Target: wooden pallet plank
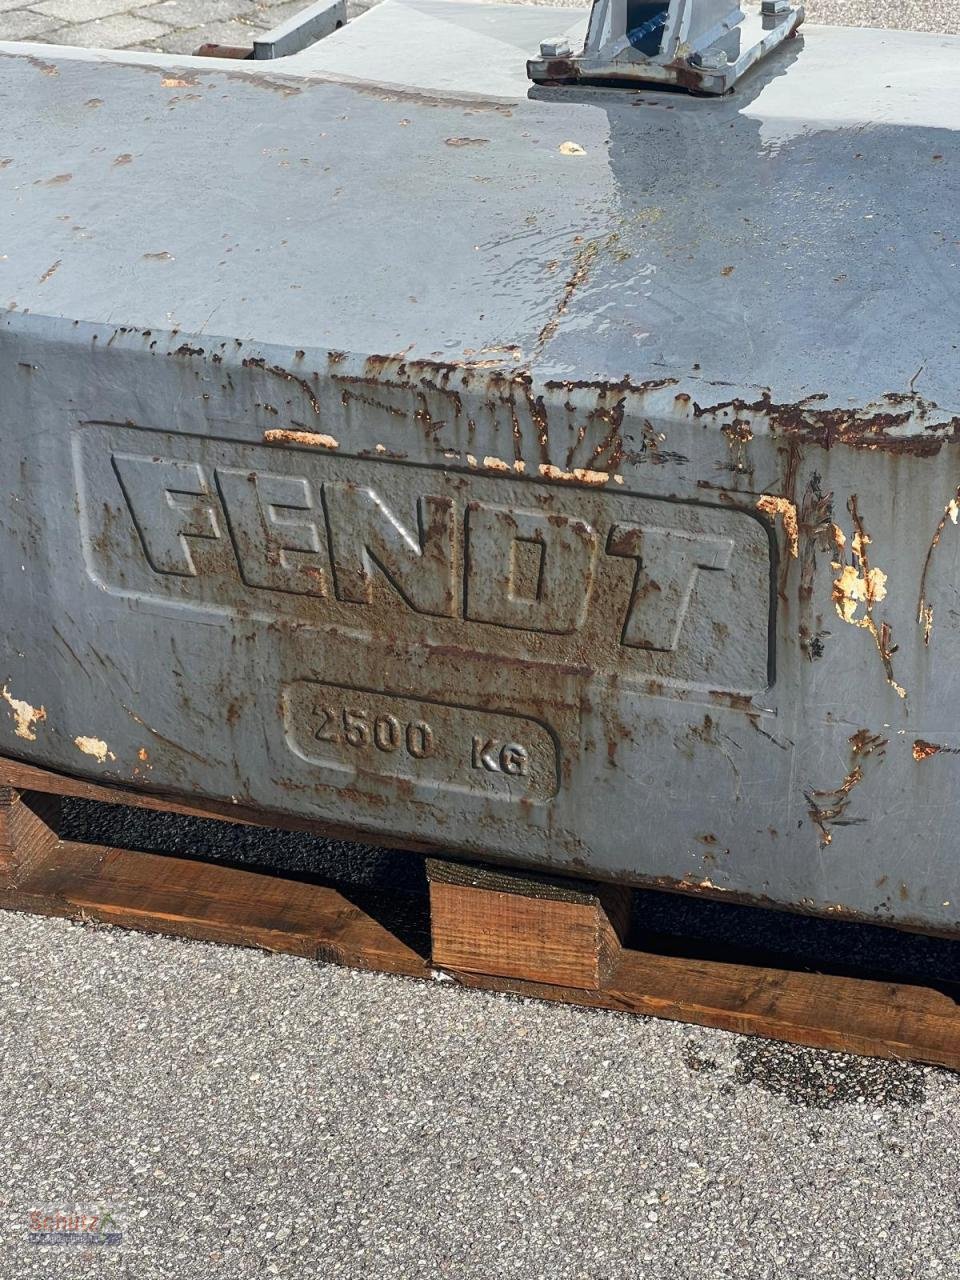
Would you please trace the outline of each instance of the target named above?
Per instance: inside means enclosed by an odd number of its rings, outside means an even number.
[[[954,998],[926,987],[817,973],[805,973],[623,950],[620,963],[607,986],[597,991],[531,983],[461,971],[449,974],[464,986],[633,1014],[639,1014],[818,1048],[876,1057],[915,1061],[960,1070],[960,1011]]]
[[[0,894],[0,906],[50,915],[81,916],[119,926],[322,958],[348,965],[422,977],[426,971],[426,961],[334,888],[231,867],[163,855],[64,842],[38,864],[19,883]]]

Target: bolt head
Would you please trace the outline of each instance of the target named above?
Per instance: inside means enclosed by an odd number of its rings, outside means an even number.
[[[728,55],[724,50],[694,54],[691,60],[693,64],[705,70],[718,71],[725,69],[728,64]]]
[[[550,59],[557,58],[566,58],[572,56],[572,47],[566,37],[558,37],[540,41],[540,54],[542,58]]]

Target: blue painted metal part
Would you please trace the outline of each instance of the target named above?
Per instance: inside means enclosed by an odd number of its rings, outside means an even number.
[[[639,49],[645,49],[645,45],[649,43],[649,38],[662,31],[666,23],[668,9],[664,8],[627,32],[628,39],[633,47]]]

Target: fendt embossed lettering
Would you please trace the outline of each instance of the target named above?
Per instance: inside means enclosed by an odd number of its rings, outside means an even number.
[[[141,432],[137,450],[120,447],[115,435],[87,431],[80,434],[80,462],[91,497],[87,549],[91,572],[114,587],[214,607],[294,615],[304,620],[369,625],[387,610],[392,628],[429,625],[432,636],[450,630],[502,655],[535,649],[540,658],[665,679],[749,693],[767,686],[770,553],[767,531],[746,513],[610,493],[571,495],[561,487],[470,477],[469,498],[464,498],[463,479],[451,471],[167,436],[164,451],[150,452]],[[734,609],[753,617],[735,646],[725,643]]]

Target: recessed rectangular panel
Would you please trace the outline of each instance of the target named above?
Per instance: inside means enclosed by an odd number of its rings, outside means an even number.
[[[603,488],[344,456],[331,449],[277,447],[111,426],[80,429],[75,440],[85,557],[90,575],[106,588],[183,610],[246,619],[286,620],[392,639],[396,645],[454,646],[489,656],[492,672],[501,661],[546,663],[662,692],[690,690],[753,696],[770,684],[771,552],[768,529],[751,511],[642,497],[613,482]]]
[[[491,799],[545,801],[558,792],[560,759],[552,733],[529,717],[498,714],[474,707],[397,696],[374,690],[304,680],[284,689],[284,717],[288,743],[293,751],[307,761],[317,764],[335,786],[365,775],[410,780],[428,792],[456,791],[486,794]]]

